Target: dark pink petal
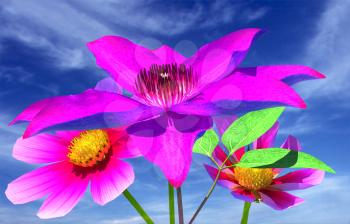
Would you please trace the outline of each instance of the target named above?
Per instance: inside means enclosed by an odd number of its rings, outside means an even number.
[[[135,79],[137,75],[142,68],[148,69],[152,64],[161,64],[162,62],[152,51],[142,46],[136,44],[124,38],[116,36],[106,36],[92,42],[88,43],[88,47],[95,57],[97,65],[104,69],[111,75],[114,80],[124,88],[130,92],[134,93],[134,89]]]
[[[89,182],[89,176],[81,176],[77,175],[74,171],[75,168],[70,164],[67,163],[62,171],[65,173],[55,177],[60,180],[57,186],[45,200],[42,206],[41,206],[37,215],[41,218],[44,219],[59,217],[61,217],[65,215],[71,211],[83,196]]]
[[[230,159],[226,160],[226,158],[227,158],[227,153],[226,153],[222,150],[220,146],[217,146],[213,152],[213,156],[217,163],[221,166],[224,161],[227,160],[226,161],[225,164],[227,166],[231,166],[233,164],[231,160]],[[237,162],[235,159],[234,162]]]
[[[94,89],[96,90],[109,92],[121,94],[122,92],[122,91],[121,87],[117,84],[115,80],[110,77],[108,77],[103,79],[98,82],[97,83]]]
[[[299,151],[301,150],[301,146],[300,143],[297,138],[291,135],[289,135],[285,142],[282,144],[281,148],[283,148],[293,150]]]
[[[179,132],[174,126],[170,126],[165,129],[162,129],[160,133],[154,133],[154,128],[150,126],[149,133],[145,129],[140,131],[141,133],[134,132],[132,139],[133,143],[149,161],[160,167],[165,176],[174,187],[180,187],[185,180],[189,171],[192,158],[192,147],[197,133],[185,133]]]
[[[239,186],[232,189],[231,193],[234,197],[247,202],[254,202],[256,199],[255,195],[250,191],[249,190],[244,188],[244,187]]]
[[[8,186],[5,193],[7,197],[12,203],[17,204],[22,204],[39,199],[53,192],[57,187],[57,186],[61,185],[60,181],[60,177],[66,174],[63,172],[65,164],[64,162],[48,165],[35,170],[23,175],[12,182]]]
[[[280,80],[288,84],[288,85],[292,85],[298,82],[312,79],[316,79],[325,78],[325,76],[319,72],[309,67],[301,65],[274,65],[270,66],[258,66],[254,68],[242,68],[237,70],[240,71],[265,78],[271,78]]]
[[[48,98],[48,99],[41,100],[33,104],[28,107],[22,112],[12,121],[11,121],[9,125],[18,124],[16,123],[31,121],[46,105],[50,102],[52,98]]]
[[[277,121],[268,131],[261,136],[255,141],[253,143],[253,149],[259,149],[270,148],[272,147],[276,136],[279,128],[279,124]]]
[[[127,134],[126,130],[125,130],[121,128],[117,129],[116,128],[112,128],[110,129],[106,129],[107,132],[113,149],[113,155],[116,159],[123,158],[133,158],[138,157],[142,155],[138,148],[133,146],[130,142],[132,142],[132,138],[133,136]]]
[[[29,137],[39,132],[53,130],[82,130],[122,126],[154,116],[155,111],[151,110],[151,108],[132,99],[113,93],[98,91],[90,89],[81,94],[56,97],[51,99],[50,103],[35,116],[27,128],[24,134],[24,138]]]
[[[285,209],[301,204],[304,200],[300,198],[290,194],[282,191],[262,190],[261,189],[260,193],[262,201],[263,202],[272,208],[276,210],[281,210]]]
[[[248,51],[252,43],[255,38],[261,31],[260,29],[251,28],[247,29],[243,29],[229,34],[219,39],[209,43],[203,46],[190,58],[185,62],[188,65],[192,65],[194,69],[199,75],[199,88],[224,77],[234,70],[241,62],[244,58]]]
[[[278,80],[258,78],[254,76],[250,76],[242,74],[235,74],[229,76],[206,87],[199,96],[186,102],[173,106],[172,110],[179,113],[189,113],[203,115],[226,115],[243,113],[254,110],[277,106],[292,106],[302,108],[307,107],[301,97],[288,85]]]
[[[289,190],[294,190],[305,189],[316,185],[321,183],[324,177],[325,172],[320,170],[312,169],[302,169],[300,170],[294,171],[275,179],[274,180],[271,186],[271,188],[275,189],[288,191]]]
[[[235,182],[234,173],[229,169],[224,169],[220,172],[219,177],[220,180],[225,180],[233,182]],[[218,169],[211,166],[204,164],[205,168],[212,179],[215,180],[218,173]]]
[[[14,158],[29,163],[50,163],[55,162],[62,161],[67,159],[68,149],[68,145],[66,141],[57,136],[52,135],[48,134],[39,134],[39,135],[24,139],[22,138],[18,138],[14,146],[13,153]]]
[[[245,152],[245,148],[243,147],[235,151],[233,155],[235,156],[237,161],[241,161],[240,160],[244,154]]]
[[[97,204],[104,205],[109,202],[113,200],[121,194],[133,183],[134,179],[134,173],[132,167],[128,163],[112,158],[111,159],[104,170],[99,170],[92,174],[91,183],[91,192],[93,199]]]
[[[187,59],[185,57],[170,47],[166,45],[162,45],[162,46],[152,51],[156,56],[161,59],[163,64],[170,64],[174,63],[181,64]]]

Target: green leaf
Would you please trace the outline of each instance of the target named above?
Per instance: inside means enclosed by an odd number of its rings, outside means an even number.
[[[198,138],[193,147],[193,152],[206,155],[210,157],[211,157],[213,151],[218,144],[219,143],[219,139],[217,135],[213,129],[212,129],[205,131],[204,135],[199,138]]]
[[[250,112],[239,118],[231,124],[229,128],[225,132],[222,137],[222,142],[230,152],[230,154],[234,153],[238,149],[251,143],[270,129],[280,116],[285,109],[282,107],[274,107],[276,108],[271,108]]]
[[[285,149],[279,148],[267,148],[269,149],[252,150],[245,153],[241,159],[239,163],[236,164],[236,166],[248,168],[254,168],[252,167],[259,168],[310,168],[322,170],[332,173],[336,172],[330,167],[323,162],[316,158],[306,153],[294,150]]]

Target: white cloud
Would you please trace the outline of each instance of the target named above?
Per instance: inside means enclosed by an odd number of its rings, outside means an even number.
[[[350,95],[348,90],[350,87],[350,83],[349,79],[350,73],[350,26],[349,22],[350,14],[350,1],[337,0],[333,0],[328,2],[322,15],[318,22],[315,35],[309,42],[305,54],[305,64],[309,65],[317,69],[327,75],[327,79],[320,81],[311,83],[307,83],[307,87],[301,84],[303,93],[307,96],[316,95],[320,97],[349,97]]]

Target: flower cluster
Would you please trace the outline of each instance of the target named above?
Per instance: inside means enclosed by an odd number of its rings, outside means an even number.
[[[22,137],[18,139],[14,146],[13,155],[16,159],[29,163],[46,165],[20,177],[9,184],[6,193],[9,200],[17,205],[46,197],[37,215],[42,218],[49,218],[62,216],[70,212],[82,197],[89,183],[92,197],[97,204],[104,205],[123,193],[134,182],[134,173],[132,167],[121,159],[142,156],[159,167],[171,185],[177,188],[185,181],[192,161],[192,146],[200,133],[213,127],[214,121],[223,116],[236,117],[252,111],[280,106],[287,106],[305,108],[305,103],[292,87],[295,83],[306,80],[325,78],[322,74],[308,67],[300,65],[291,65],[261,66],[245,68],[239,67],[255,39],[263,33],[260,29],[250,28],[234,32],[203,46],[192,56],[187,58],[165,45],[157,49],[148,49],[120,36],[105,36],[88,44],[88,49],[95,55],[97,64],[109,73],[111,77],[101,80],[95,87],[76,95],[59,96],[42,100],[30,105],[12,121],[11,125],[26,121],[28,125]],[[323,171],[304,169],[279,177],[280,169],[273,168],[235,167],[244,152],[244,148],[235,152],[232,156],[228,155],[218,146],[213,154],[217,163],[232,166],[221,171],[206,165],[208,173],[214,178],[219,174],[218,183],[230,189],[234,196],[249,202],[261,201],[277,209],[283,209],[302,202],[301,200],[284,192],[284,190],[302,189],[319,183],[323,176]],[[277,131],[276,125],[254,143],[254,149],[269,148]],[[299,150],[299,143],[290,136],[282,148]]]

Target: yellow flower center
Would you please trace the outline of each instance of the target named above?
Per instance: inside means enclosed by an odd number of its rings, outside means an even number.
[[[235,178],[241,186],[242,186],[250,190],[258,190],[267,187],[272,183],[274,175],[272,169],[270,168],[248,168],[236,167],[234,170],[235,174]]]
[[[78,136],[72,139],[68,148],[69,148],[70,152],[68,153],[68,157],[73,164],[83,167],[92,167],[98,163],[104,160],[109,151],[110,147],[110,142],[108,136],[106,132],[102,130],[89,130],[83,132]]]

